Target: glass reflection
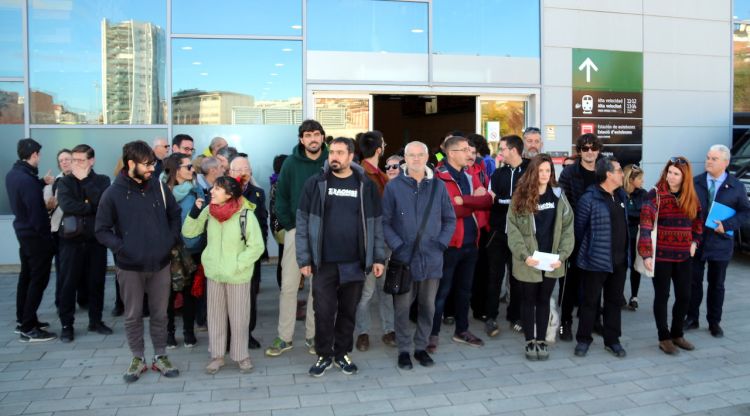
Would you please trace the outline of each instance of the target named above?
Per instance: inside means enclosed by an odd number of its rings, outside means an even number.
[[[52,2],[29,2],[29,46],[31,98],[31,123],[37,124],[164,124],[166,108],[164,79],[166,3],[141,0],[114,0],[104,3],[94,0],[71,0]]]
[[[0,77],[23,77],[23,72],[22,9],[24,2],[21,0],[0,0]]]
[[[315,119],[319,121],[324,127],[328,136],[337,137],[345,137],[354,138],[359,133],[369,130],[370,113],[369,106],[369,99],[365,98],[315,98]]]
[[[299,124],[302,120],[302,81],[301,42],[294,41],[240,40],[212,39],[177,39],[173,41],[172,116],[173,124]]]
[[[733,0],[733,16],[735,20],[750,20],[750,0]]]
[[[750,0],[735,0],[733,12],[734,20],[733,44],[734,62],[734,112],[750,112]]]
[[[24,124],[23,104],[24,105],[23,83],[17,82],[0,82],[0,124]]]
[[[172,0],[172,32],[178,33],[223,34],[248,35],[302,36],[302,0],[224,0],[212,3],[210,7],[205,7],[206,3],[202,0]]]

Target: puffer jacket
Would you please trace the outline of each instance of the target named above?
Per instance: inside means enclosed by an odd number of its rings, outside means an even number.
[[[611,222],[611,215],[608,202],[604,199],[601,188],[597,185],[593,185],[588,188],[579,201],[575,214],[575,230],[576,242],[579,247],[577,262],[579,268],[590,271],[613,273]],[[625,219],[627,223],[627,195],[621,187],[614,191],[615,198],[626,207]],[[630,262],[630,245],[626,244],[628,252],[626,256],[627,261]],[[625,232],[629,234],[628,227]]]
[[[536,237],[536,225],[534,214],[521,214],[516,212],[511,205],[507,220],[508,245],[513,255],[513,276],[518,280],[523,282],[536,283],[543,281],[542,271],[526,265],[525,260],[539,249]],[[551,272],[545,272],[544,276],[551,278],[559,278],[565,276],[565,267],[566,261],[572,252],[575,244],[574,229],[574,215],[571,207],[561,188],[555,187],[551,189],[558,199],[554,226],[551,231],[553,235],[552,254],[559,254],[562,266]]]
[[[193,209],[182,226],[182,236],[189,238],[195,237],[207,230],[207,245],[201,256],[201,262],[203,266],[206,278],[220,283],[235,284],[243,284],[259,276],[253,276],[254,265],[263,252],[264,246],[260,228],[253,212],[256,207],[241,196],[241,208],[224,222],[220,222],[210,215],[210,211],[207,207],[200,211]],[[246,241],[243,242],[240,224],[240,218],[243,211],[247,211],[245,231]]]
[[[410,273],[413,281],[422,281],[428,279],[438,279],[442,278],[443,260],[443,251],[447,248],[455,229],[456,218],[446,189],[438,179],[434,178],[433,172],[427,167],[425,177],[419,182],[402,172],[399,176],[388,182],[383,195],[383,231],[386,243],[392,250],[391,258],[404,263],[408,262],[413,250],[414,255],[410,265]],[[424,215],[429,216],[418,248],[414,248],[416,237]],[[436,193],[430,212],[425,212],[433,187]]]

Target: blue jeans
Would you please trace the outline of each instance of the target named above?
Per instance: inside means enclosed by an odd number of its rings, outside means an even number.
[[[451,291],[455,290],[455,317],[456,321],[455,334],[459,334],[468,330],[468,313],[473,281],[474,271],[478,256],[478,249],[472,244],[461,248],[449,247],[444,253],[443,276],[440,283],[435,301],[435,311],[431,335],[435,336],[439,335],[445,303]]]

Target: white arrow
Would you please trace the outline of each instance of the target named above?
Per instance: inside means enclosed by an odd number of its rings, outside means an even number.
[[[586,82],[589,83],[590,79],[591,69],[598,72],[598,68],[588,56],[579,67],[579,71],[586,70]]]

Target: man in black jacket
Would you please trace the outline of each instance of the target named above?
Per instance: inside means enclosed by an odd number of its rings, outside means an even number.
[[[363,168],[353,164],[354,142],[347,138],[335,138],[330,145],[327,164],[322,173],[308,179],[305,183],[300,199],[296,217],[296,258],[302,276],[312,276],[313,304],[315,315],[315,350],[318,355],[316,363],[309,370],[310,376],[319,377],[334,363],[346,374],[355,374],[358,370],[347,354],[352,351],[356,309],[360,300],[366,274],[371,270],[376,277],[380,277],[384,270],[385,255],[381,216],[381,200],[375,184],[367,178]]]
[[[485,323],[485,332],[492,337],[499,335],[499,328],[496,320],[499,313],[499,300],[506,267],[510,267],[512,255],[508,247],[506,229],[506,220],[508,209],[513,193],[521,176],[525,173],[529,160],[521,158],[524,151],[524,144],[522,139],[514,134],[500,138],[500,150],[503,156],[503,165],[492,174],[490,187],[494,195],[494,199],[490,214],[490,223],[491,231],[487,249],[489,256],[487,299],[485,310],[487,314],[487,319]],[[512,269],[509,276],[510,300],[507,309],[506,319],[510,322],[512,328],[520,332],[522,329],[520,325],[520,287],[518,283],[512,276]]]
[[[42,342],[56,339],[56,335],[45,330],[49,324],[38,321],[37,312],[49,280],[54,247],[50,227],[50,223],[43,197],[44,182],[38,178],[38,167],[42,145],[32,139],[28,138],[19,141],[17,147],[18,160],[6,176],[6,188],[11,209],[15,217],[13,224],[20,248],[19,253],[21,265],[16,297],[16,317],[17,323],[16,332],[20,334],[20,342]]]
[[[106,248],[97,241],[94,234],[94,225],[100,198],[110,184],[109,176],[96,174],[93,169],[95,158],[94,149],[84,143],[72,148],[72,172],[58,180],[58,203],[63,212],[63,227],[78,225],[78,229],[63,229],[60,235],[59,251],[61,280],[62,284],[59,309],[58,311],[62,327],[60,338],[62,342],[71,342],[74,338],[74,320],[77,288],[80,280],[87,287],[89,323],[88,330],[105,335],[110,335],[113,331],[102,322],[102,315],[107,256]]]
[[[579,156],[575,163],[563,169],[558,180],[573,210],[576,211],[577,203],[588,187],[597,183],[595,168],[596,163],[599,158],[602,145],[598,137],[593,134],[584,134],[577,139],[576,149]],[[572,312],[578,302],[579,290],[581,283],[581,271],[578,267],[576,261],[578,246],[577,244],[569,259],[570,266],[564,278],[560,279],[560,292],[559,299],[561,306],[561,317],[560,339],[564,341],[572,341]],[[580,236],[576,235],[576,241],[579,241]]]
[[[98,241],[112,250],[119,271],[118,278],[125,309],[125,327],[127,340],[134,357],[123,377],[126,382],[135,382],[146,369],[144,354],[143,323],[142,310],[144,293],[148,294],[150,317],[150,333],[155,355],[151,367],[166,377],[176,377],[180,372],[171,365],[166,355],[167,333],[167,307],[171,284],[170,266],[171,250],[180,240],[181,211],[172,193],[153,176],[155,156],[149,145],[142,141],[133,141],[123,147],[123,169],[109,188],[103,194],[96,217],[95,231]]]

